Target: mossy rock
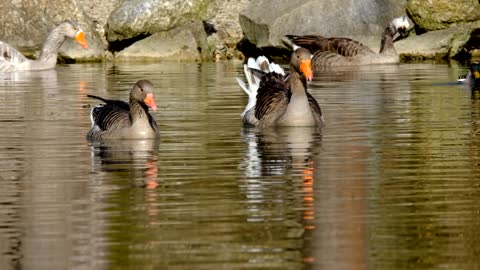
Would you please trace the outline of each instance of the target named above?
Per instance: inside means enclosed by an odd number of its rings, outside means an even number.
[[[428,31],[438,30],[447,28],[453,24],[476,21],[480,19],[480,4],[478,0],[432,0],[428,1],[424,0],[408,0],[407,5],[407,9],[412,19],[419,28]]]

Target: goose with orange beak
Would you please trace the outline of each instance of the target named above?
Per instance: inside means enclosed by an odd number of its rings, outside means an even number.
[[[274,63],[269,63],[267,59],[262,56],[256,59],[250,58],[244,68],[245,76],[247,77],[248,87],[242,80],[237,78],[237,80],[242,89],[249,95],[249,101],[246,108],[242,114],[242,118],[245,125],[259,127],[290,126],[322,126],[324,121],[320,107],[316,100],[307,90],[307,81],[313,80],[312,63],[312,54],[306,49],[295,46],[294,51],[291,56],[290,65],[291,71],[286,77],[282,68]]]
[[[74,40],[86,49],[88,46],[83,30],[75,23],[71,21],[64,21],[53,29],[49,33],[41,51],[39,58],[35,60],[28,59],[15,48],[4,42],[0,41],[0,71],[36,70],[53,69],[56,65],[59,50],[66,38],[70,38]]]
[[[157,106],[154,100],[153,90],[154,90],[153,84],[147,80],[138,80],[135,84],[130,92],[129,103],[119,100],[110,100],[92,95],[87,95],[87,97],[98,99],[106,103],[95,107],[91,111],[91,121],[92,125],[90,130],[87,135],[87,140],[96,141],[122,139],[153,139],[159,137],[159,128],[153,116],[149,113],[149,109],[156,110]]]

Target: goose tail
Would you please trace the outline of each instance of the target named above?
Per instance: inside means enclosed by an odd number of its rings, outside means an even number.
[[[237,82],[244,92],[249,96],[249,100],[244,110],[241,115],[243,117],[245,113],[255,106],[256,102],[256,98],[258,89],[260,85],[261,76],[259,76],[260,72],[254,72],[251,70],[260,70],[264,73],[274,72],[279,74],[286,75],[282,67],[272,62],[272,63],[264,56],[260,56],[257,58],[249,58],[246,64],[244,64],[244,72],[247,82],[246,84],[241,78],[236,78]]]

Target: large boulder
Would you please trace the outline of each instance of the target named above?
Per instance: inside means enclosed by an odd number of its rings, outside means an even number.
[[[74,0],[78,3],[76,4],[81,7],[85,14],[91,21],[95,27],[95,31],[99,34],[102,39],[105,48],[108,48],[108,43],[105,37],[105,27],[107,23],[107,20],[114,9],[115,10],[120,4],[122,0],[104,0],[100,1],[96,0]]]
[[[206,25],[208,37],[207,39],[212,52],[216,60],[222,60],[239,58],[243,58],[243,56],[237,49],[237,44],[243,39],[243,33],[239,21],[239,13],[247,7],[251,0],[216,0],[214,16],[206,21]]]
[[[119,52],[115,56],[115,60],[126,61],[196,61],[200,61],[210,56],[202,53],[203,52],[207,52],[206,37],[201,21],[180,27],[177,27],[169,31],[158,32],[134,43],[130,46]]]
[[[448,28],[451,24],[458,23],[475,21],[480,19],[480,4],[478,0],[432,0],[428,1],[424,0],[408,0],[407,9],[412,19],[419,28],[427,31],[438,30]]]
[[[0,1],[0,13],[3,14],[0,18],[0,40],[5,41],[23,53],[28,57],[34,57],[40,50],[50,30],[58,24],[65,20],[74,20],[82,27],[85,32],[86,39],[89,45],[89,49],[84,49],[72,40],[67,39],[59,52],[61,57],[82,60],[95,60],[102,59],[104,55],[104,47],[99,35],[95,32],[94,27],[89,19],[84,14],[82,8],[78,6],[74,0],[18,0],[16,1]]]
[[[325,36],[349,37],[374,46],[379,47],[381,33],[389,21],[398,16],[405,15],[406,0],[365,0],[361,1],[341,0],[261,0],[250,2],[249,6],[240,15],[240,22],[246,38],[258,47],[282,47],[281,39],[286,34],[317,34]]]
[[[192,20],[205,20],[212,9],[214,0],[123,0],[118,6],[110,15],[107,22],[106,33],[106,37],[109,42],[115,42],[135,38],[139,36],[145,36],[163,31],[167,31]]]
[[[465,47],[473,37],[472,35],[475,29],[480,28],[480,21],[475,23],[452,26],[446,29],[428,32],[417,36],[413,36],[395,43],[398,52],[400,53],[402,60],[407,60],[444,59],[457,57],[459,53],[463,52]]]

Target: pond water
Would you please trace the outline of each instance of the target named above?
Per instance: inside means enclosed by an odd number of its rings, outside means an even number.
[[[480,265],[480,96],[449,82],[467,70],[464,66],[433,64],[408,64],[366,67],[352,70],[326,70],[310,84],[310,91],[321,104],[327,125],[320,131],[309,128],[286,128],[267,132],[243,128],[239,118],[248,98],[236,84],[235,76],[243,77],[241,63],[216,63],[194,64],[163,63],[159,64],[86,64],[60,65],[53,71],[0,73],[0,269],[360,269],[478,269]],[[130,141],[99,145],[90,145],[84,138],[90,126],[89,111],[97,101],[86,98],[86,93],[126,100],[133,83],[139,79],[150,79],[156,87],[155,98],[159,109],[154,114],[161,129],[161,141]]]

